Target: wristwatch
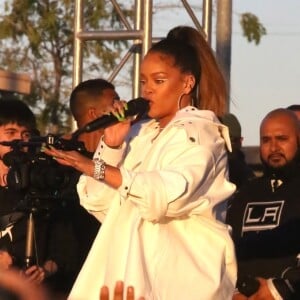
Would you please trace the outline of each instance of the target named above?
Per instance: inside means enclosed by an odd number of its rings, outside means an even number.
[[[99,181],[100,181],[104,180],[105,176],[105,172],[106,164],[104,160],[98,158],[94,158],[93,160],[95,165],[94,168],[93,178]]]

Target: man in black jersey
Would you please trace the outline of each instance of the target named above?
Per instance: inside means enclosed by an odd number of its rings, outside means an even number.
[[[299,153],[299,123],[294,113],[286,109],[276,109],[268,114],[263,120],[260,127],[260,154],[264,169],[264,175],[249,182],[236,193],[229,203],[226,222],[232,226],[232,236],[235,244],[238,264],[238,292],[233,299],[238,300],[246,299],[252,295],[250,299],[272,300],[277,299],[300,299],[300,271],[299,267],[300,239],[299,231],[300,227],[300,176]]]

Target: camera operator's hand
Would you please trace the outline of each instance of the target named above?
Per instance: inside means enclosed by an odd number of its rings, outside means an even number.
[[[247,300],[248,298],[248,297],[240,293],[235,293],[233,296],[232,300]]]
[[[250,300],[275,300],[275,299],[272,295],[270,290],[269,289],[267,281],[267,279],[261,278],[257,278],[260,284],[259,288],[256,293],[255,293],[248,298]]]
[[[24,271],[25,276],[26,274],[26,279],[30,282],[34,283],[39,284],[45,279],[45,271],[42,267],[35,265],[33,265]]]
[[[56,262],[52,260],[48,259],[50,260],[48,260],[44,263],[43,267],[45,274],[45,276],[46,278],[51,276],[55,274],[58,270],[58,266]]]
[[[20,276],[20,273],[16,270],[7,270],[0,273],[0,286],[1,288],[10,292],[19,297],[17,299],[28,300],[44,300],[49,299],[47,294],[42,285],[37,285],[32,283],[25,280],[23,276]]]
[[[13,262],[13,260],[11,256],[8,252],[4,250],[0,250],[0,271],[9,269],[11,266]]]

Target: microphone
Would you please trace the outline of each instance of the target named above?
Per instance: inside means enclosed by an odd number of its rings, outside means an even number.
[[[82,128],[78,129],[73,135],[77,136],[82,133],[85,132],[91,132],[101,128],[103,129],[119,122],[119,121],[114,115],[110,114],[111,115],[105,115],[98,118],[92,121],[87,124]],[[132,117],[140,117],[147,112],[149,108],[149,104],[148,101],[143,98],[139,97],[140,98],[133,99],[127,102],[128,109],[124,111],[125,117],[125,118]]]

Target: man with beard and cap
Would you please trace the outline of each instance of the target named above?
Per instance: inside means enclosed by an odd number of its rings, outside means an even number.
[[[299,154],[299,123],[295,114],[291,110],[281,108],[272,111],[265,116],[260,127],[260,154],[262,163],[264,167],[264,175],[251,181],[241,188],[228,203],[227,222],[232,228],[232,236],[235,244],[238,267],[237,293],[233,296],[233,300],[254,299],[268,300],[287,299],[300,299],[300,270],[299,266],[300,240],[299,230],[300,226],[300,177]]]

